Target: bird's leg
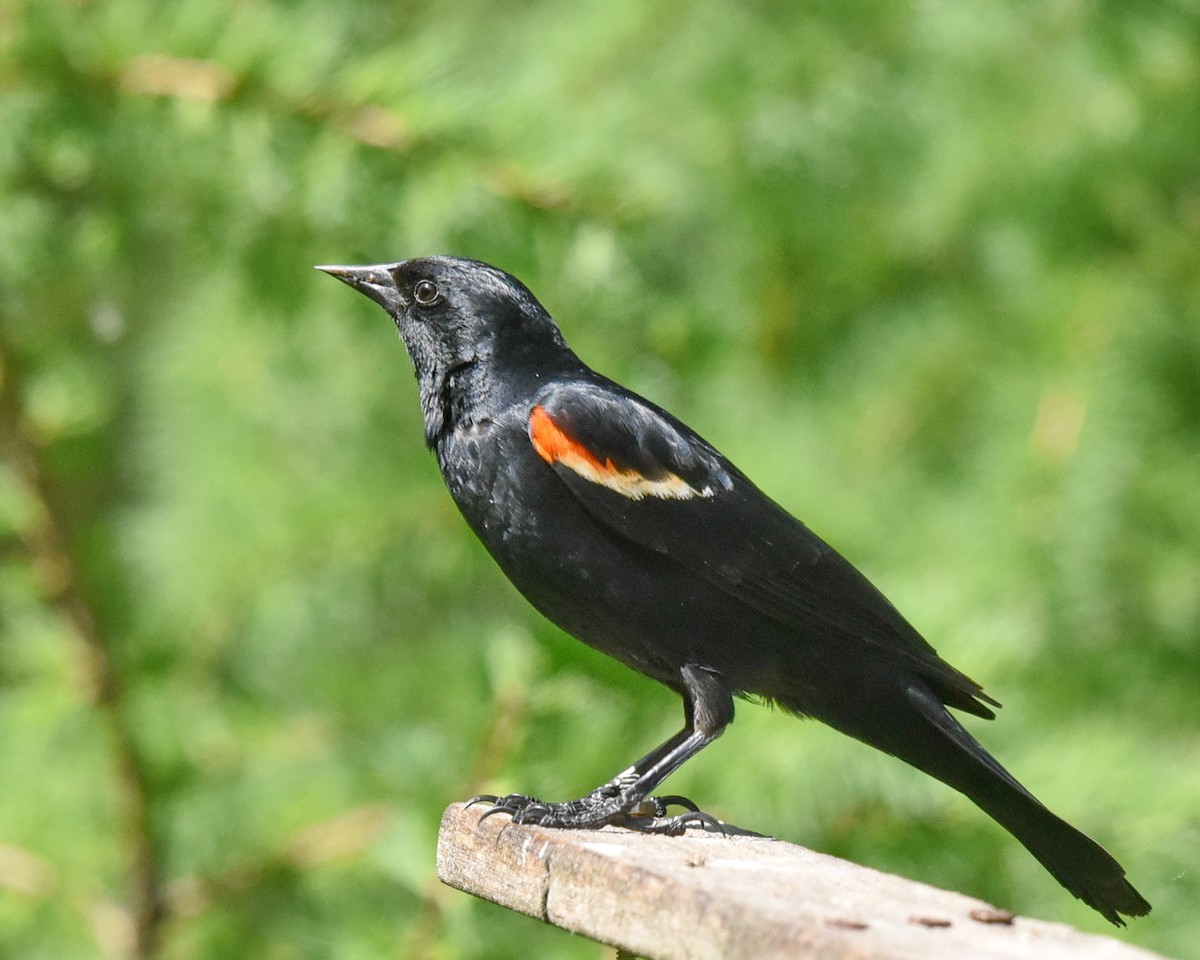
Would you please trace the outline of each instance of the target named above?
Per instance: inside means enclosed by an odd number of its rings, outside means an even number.
[[[476,798],[470,802],[485,801],[494,804],[483,817],[498,813],[509,813],[515,822],[567,828],[597,828],[612,823],[619,823],[650,832],[679,833],[690,823],[718,826],[711,817],[698,811],[694,804],[682,797],[650,797],[651,792],[684,763],[721,734],[733,717],[733,704],[730,692],[718,674],[699,666],[687,665],[681,671],[687,726],[610,781],[579,800],[551,803],[516,794],[501,798],[488,796]],[[666,816],[667,807],[673,804],[689,807],[688,812],[674,817]]]
[[[663,743],[656,747],[646,755],[604,784],[592,791],[588,798],[601,799],[618,796],[625,790],[635,785],[641,777],[664,757],[680,747],[693,731],[689,716],[687,725]]]

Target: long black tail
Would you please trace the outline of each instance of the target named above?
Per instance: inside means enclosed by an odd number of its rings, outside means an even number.
[[[828,701],[809,713],[850,735],[899,758],[963,793],[1018,839],[1068,891],[1118,926],[1125,925],[1120,915],[1143,916],[1152,907],[1125,878],[1124,868],[1102,847],[1048,810],[991,756],[949,713],[941,700],[920,678],[891,675],[877,676],[869,697]]]
[[[1018,839],[1068,891],[1118,926],[1124,925],[1121,915],[1142,916],[1150,912],[1151,906],[1125,878],[1125,871],[1117,861],[1098,844],[1047,809],[1010,774],[949,714],[940,701],[920,683],[906,691],[916,715],[910,714],[911,724],[900,721],[892,733],[901,733],[899,740],[891,735],[886,749],[963,793]]]

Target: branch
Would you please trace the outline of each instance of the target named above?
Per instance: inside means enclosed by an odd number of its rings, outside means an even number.
[[[124,827],[130,932],[128,954],[131,960],[144,960],[154,953],[163,916],[160,867],[150,822],[149,793],[142,762],[125,716],[123,690],[95,613],[84,591],[78,566],[69,548],[65,522],[58,508],[40,445],[29,425],[15,359],[9,345],[0,337],[0,447],[35,506],[35,518],[19,533],[44,601],[64,620],[74,640],[75,660],[89,698],[108,731],[113,752],[114,774],[121,823]]]
[[[802,957],[830,960],[1016,960],[1163,960],[1155,955],[1107,937],[1085,934],[1063,925],[1019,917],[979,901],[727,826],[727,834],[691,830],[679,837],[653,836],[611,826],[595,832],[516,825],[503,815],[479,821],[486,807],[454,804],[444,813],[438,844],[438,872],[444,883],[568,930],[620,948],[622,956],[675,960],[779,960]]]

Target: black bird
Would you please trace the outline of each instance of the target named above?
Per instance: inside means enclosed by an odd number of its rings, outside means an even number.
[[[471,527],[515,586],[541,613],[577,639],[677,691],[684,703],[684,729],[605,784],[579,800],[552,804],[519,795],[486,799],[518,821],[556,827],[597,827],[614,822],[670,833],[709,819],[681,798],[649,796],[669,774],[719,736],[734,717],[734,696],[758,697],[796,715],[815,718],[916,767],[963,793],[1016,837],[1066,889],[1115,924],[1151,910],[1112,855],[1044,807],[965,730],[946,707],[991,719],[996,701],[941,657],[855,567],[762,492],[716,449],[663,409],[589,369],[569,348],[546,310],[517,278],[481,262],[432,256],[383,265],[319,267],[379,303],[393,317],[416,370],[427,445],[433,449],[450,493]],[[689,812],[668,818],[667,804],[687,805]]]

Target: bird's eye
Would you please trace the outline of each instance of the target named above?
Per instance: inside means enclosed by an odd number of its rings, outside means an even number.
[[[431,281],[427,280],[420,280],[414,285],[413,292],[416,303],[422,306],[427,306],[431,305],[437,301],[440,295],[437,285]]]

